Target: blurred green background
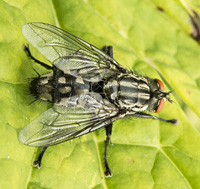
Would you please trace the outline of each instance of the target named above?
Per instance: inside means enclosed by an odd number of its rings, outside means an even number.
[[[191,35],[198,37],[199,30],[192,22],[191,16],[195,18],[194,11],[200,15],[200,1],[174,0],[169,1],[163,0],[75,0],[45,0],[41,1],[19,0],[0,0],[0,16],[1,20],[0,25],[0,171],[0,188],[20,188],[56,188],[60,189],[67,188],[91,188],[95,189],[106,188],[177,188],[200,188],[200,148],[200,123],[199,119],[200,113],[200,49],[198,40],[193,39]],[[72,141],[51,147],[45,153],[41,170],[32,167],[32,162],[36,154],[36,149],[22,145],[18,140],[18,133],[23,127],[47,109],[48,105],[39,101],[29,105],[32,100],[28,94],[28,78],[36,76],[32,68],[43,74],[48,72],[28,59],[22,49],[23,45],[27,43],[21,32],[22,25],[29,22],[43,22],[55,25],[100,48],[106,45],[112,45],[114,49],[114,58],[121,64],[129,69],[135,69],[141,74],[151,77],[159,78],[163,80],[167,90],[175,90],[171,96],[173,103],[166,102],[165,107],[158,116],[168,119],[177,118],[180,123],[177,127],[154,120],[148,120],[128,118],[115,122],[113,130],[112,144],[109,148],[108,160],[113,174],[113,178],[105,178],[103,174],[104,170],[103,159],[105,131],[101,130]],[[39,52],[30,45],[31,50],[35,57],[47,63],[47,61]]]

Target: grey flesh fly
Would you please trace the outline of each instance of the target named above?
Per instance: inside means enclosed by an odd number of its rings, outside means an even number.
[[[115,60],[113,58],[112,46],[105,46],[103,51],[75,36],[57,27],[43,23],[27,23],[22,28],[22,32],[25,37],[42,55],[48,59],[52,66],[46,64],[33,57],[28,46],[24,45],[24,50],[30,59],[34,60],[34,62],[49,70],[53,70],[49,74],[43,75],[39,75],[31,80],[30,85],[30,93],[37,99],[50,102],[52,106],[20,131],[19,136],[20,142],[26,145],[34,147],[43,147],[42,151],[33,163],[35,167],[41,168],[41,163],[43,155],[48,147],[54,145],[79,137],[104,127],[106,131],[105,150],[104,156],[105,172],[105,177],[111,177],[112,173],[107,162],[107,154],[108,146],[111,142],[112,125],[114,121],[129,116],[140,118],[149,118],[158,120],[176,125],[178,122],[176,119],[166,120],[147,113],[148,112],[154,112],[158,113],[163,108],[165,100],[172,102],[168,96],[171,92],[165,92],[163,83],[158,79],[154,79],[133,73],[126,69]]]

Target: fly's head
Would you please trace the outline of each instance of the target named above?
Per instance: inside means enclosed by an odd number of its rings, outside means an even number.
[[[147,109],[149,111],[157,113],[161,111],[162,110],[164,106],[164,103],[167,99],[171,104],[172,102],[172,100],[167,96],[173,91],[165,92],[164,90],[164,86],[162,82],[158,79],[149,79],[150,92],[150,96],[149,105]]]

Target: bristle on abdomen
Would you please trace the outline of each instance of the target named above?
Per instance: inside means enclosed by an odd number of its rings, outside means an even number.
[[[44,76],[36,78],[33,78],[30,84],[30,91],[31,95],[32,95],[38,99],[40,99],[46,101],[52,102],[53,88],[54,88],[53,85],[53,73],[49,73],[51,74],[48,74]]]

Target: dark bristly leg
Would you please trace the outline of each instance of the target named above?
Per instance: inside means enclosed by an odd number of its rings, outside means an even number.
[[[44,67],[45,68],[51,70],[54,68],[38,60],[34,57],[33,57],[31,53],[28,45],[24,45],[23,48],[23,49],[29,58],[33,60],[37,63]]]
[[[111,46],[104,46],[103,49],[104,52],[112,58],[113,58],[113,47]]]
[[[105,127],[106,131],[106,137],[107,135],[105,142],[105,149],[104,158],[104,162],[106,170],[104,173],[106,177],[112,177],[112,173],[110,169],[108,164],[107,157],[108,147],[111,142],[111,141],[110,137],[111,139],[112,129],[112,122],[111,124]]]
[[[105,142],[105,146],[104,161],[105,166],[106,170],[104,173],[106,177],[111,177],[112,175],[112,173],[109,167],[107,159],[108,147],[111,142],[112,126],[112,122],[111,124],[105,127],[106,133],[106,137],[107,135]],[[113,50],[112,46],[104,46],[103,49],[104,52],[112,58],[113,58]]]
[[[134,117],[146,118],[149,119],[147,118],[151,119],[155,119],[163,122],[170,123],[176,126],[177,124],[178,126],[178,122],[179,123],[177,119],[165,120],[167,119],[159,118],[159,117],[148,114],[141,112],[133,114]]]
[[[33,57],[31,53],[28,45],[24,45],[23,48],[23,49],[27,55],[30,59],[34,60],[34,62],[38,63],[40,65],[49,70],[53,70],[54,68],[40,61],[34,57]],[[33,163],[33,166],[38,168],[40,169],[42,165],[42,158],[47,148],[48,147],[44,147],[38,157]],[[34,70],[37,74],[40,78],[40,75],[34,68]]]
[[[38,157],[37,160],[36,160],[33,162],[33,166],[38,168],[39,170],[42,166],[42,158],[45,152],[48,147],[44,147]]]

